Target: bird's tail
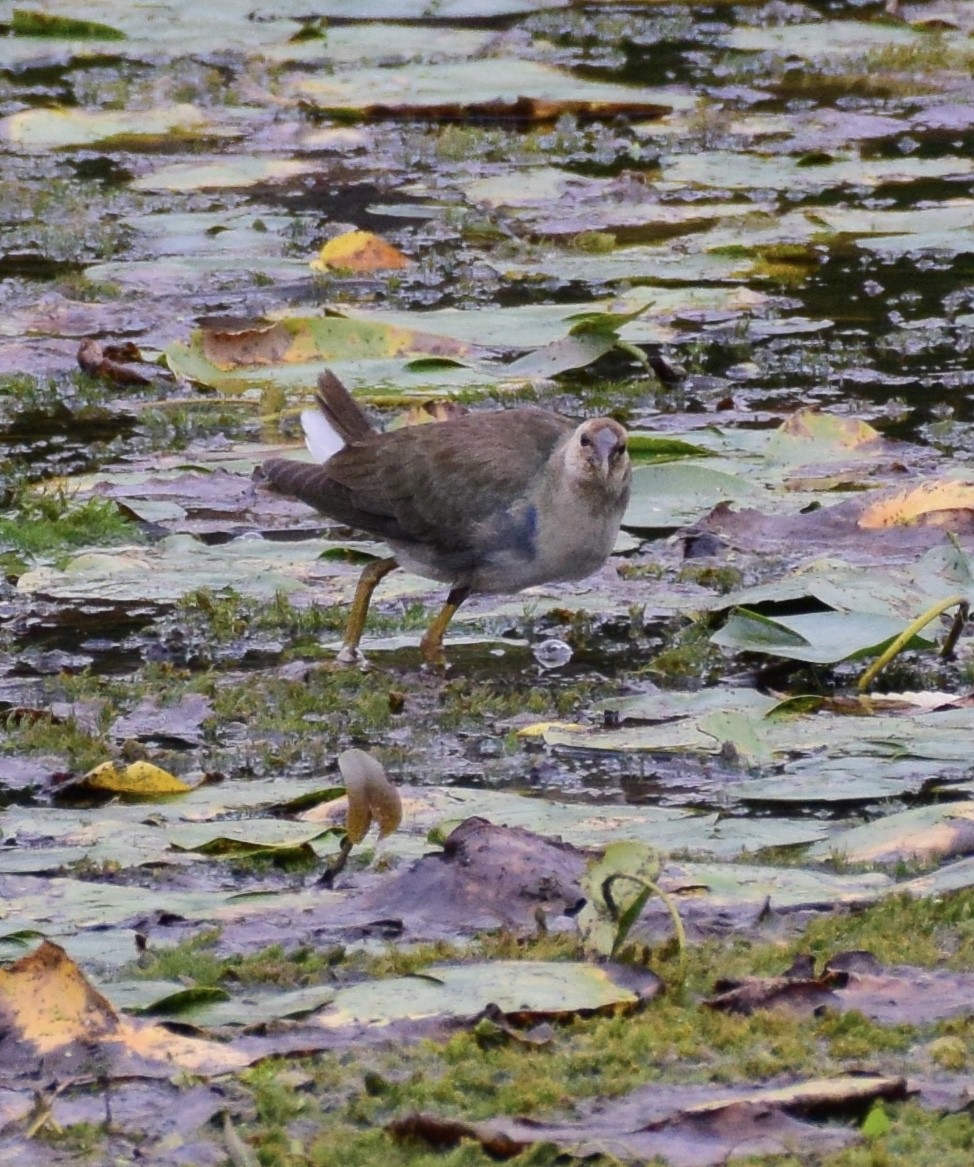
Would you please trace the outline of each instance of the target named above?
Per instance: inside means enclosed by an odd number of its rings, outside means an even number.
[[[319,409],[302,411],[301,418],[307,446],[314,457],[320,462],[326,461],[346,445],[362,438],[373,431],[368,418],[340,380],[328,370],[319,375],[316,397]]]

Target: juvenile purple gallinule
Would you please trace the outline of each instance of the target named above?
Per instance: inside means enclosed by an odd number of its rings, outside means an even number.
[[[443,663],[443,634],[456,611],[471,592],[510,593],[545,582],[580,579],[597,570],[610,554],[629,498],[631,473],[626,430],[612,418],[600,417],[579,424],[537,406],[468,414],[441,422],[378,432],[339,380],[328,371],[318,378],[318,410],[301,415],[308,443],[319,464],[282,459],[267,460],[262,468],[274,488],[300,499],[334,520],[386,540],[395,555],[371,562],[360,575],[338,660],[355,663],[371,596],[380,579],[397,567],[450,585],[448,599],[421,639],[421,654],[428,663]]]

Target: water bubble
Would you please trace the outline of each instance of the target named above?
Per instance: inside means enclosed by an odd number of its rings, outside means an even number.
[[[559,668],[568,663],[573,654],[571,648],[565,641],[553,638],[539,643],[533,648],[533,656],[542,668],[547,669]]]

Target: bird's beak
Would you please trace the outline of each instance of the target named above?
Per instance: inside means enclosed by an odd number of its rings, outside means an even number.
[[[609,428],[602,428],[597,431],[594,438],[593,447],[599,463],[608,472],[611,457],[618,445],[618,435]]]

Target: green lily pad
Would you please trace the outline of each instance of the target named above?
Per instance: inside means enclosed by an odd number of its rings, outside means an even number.
[[[41,108],[24,110],[0,119],[0,137],[24,148],[36,150],[89,145],[134,149],[150,147],[164,141],[168,144],[177,139],[193,140],[205,137],[234,137],[243,133],[238,127],[215,122],[213,116],[200,108],[187,103],[144,110],[90,110],[70,108]]]
[[[862,612],[813,612],[802,615],[770,617],[745,609],[737,609],[711,638],[711,642],[735,652],[758,652],[811,663],[830,664],[881,653],[905,628],[908,622],[894,616]],[[910,640],[909,648],[929,648],[934,641],[921,634]]]
[[[395,70],[380,68],[337,73],[330,76],[298,77],[285,82],[285,93],[312,104],[325,115],[358,117],[395,116],[454,118],[461,111],[474,111],[482,115],[507,116],[552,120],[563,112],[612,117],[621,113],[647,118],[659,117],[675,108],[692,108],[696,99],[677,89],[649,89],[586,81],[562,69],[527,60],[497,56],[459,62],[408,64]],[[517,93],[510,93],[511,76],[517,77]]]

